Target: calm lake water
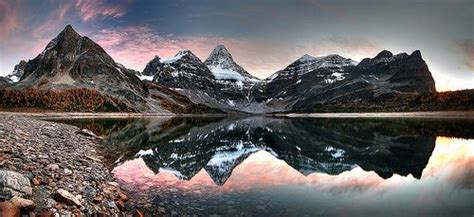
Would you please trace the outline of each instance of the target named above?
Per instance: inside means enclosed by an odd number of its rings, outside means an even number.
[[[470,216],[474,216],[474,120],[392,118],[388,119],[350,118],[280,118],[258,117],[232,118],[178,118],[131,119],[105,119],[55,120],[89,129],[104,137],[116,166],[113,170],[116,178],[130,194],[130,205],[141,210],[147,215],[181,215],[185,214],[235,216]]]

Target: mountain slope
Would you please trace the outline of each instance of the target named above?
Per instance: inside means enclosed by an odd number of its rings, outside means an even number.
[[[72,89],[95,90],[103,99],[118,100],[126,105],[116,109],[127,108],[126,111],[143,112],[176,113],[226,112],[233,113],[319,112],[378,111],[410,111],[435,109],[466,108],[458,103],[438,98],[433,77],[419,50],[409,55],[405,53],[394,55],[388,51],[383,51],[374,57],[365,59],[358,63],[350,59],[335,54],[318,57],[305,55],[266,79],[260,80],[253,76],[235,62],[229,51],[222,45],[216,46],[204,63],[190,51],[181,51],[171,58],[154,57],[141,73],[127,68],[116,62],[97,44],[87,37],[79,35],[69,24],[61,33],[48,44],[44,51],[32,60],[20,62],[9,76],[1,79],[0,87],[12,90],[38,89],[38,91],[26,91],[31,94],[47,93],[51,96],[72,97],[68,94],[57,94],[49,91],[59,92]],[[461,92],[448,95],[454,98],[461,98],[463,102],[472,101],[470,92]],[[88,104],[70,108],[91,108]],[[85,91],[83,95],[91,94],[95,96],[95,92]],[[5,99],[12,103],[17,99]],[[11,92],[11,97],[19,95]],[[65,99],[54,100],[59,103]]]
[[[334,82],[326,86],[316,88],[312,88],[298,95],[297,101],[292,109],[295,111],[309,112],[318,110],[327,105],[339,105],[344,104],[345,110],[362,106],[368,111],[376,109],[392,109],[397,107],[397,102],[402,102],[404,99],[419,96],[432,96],[436,93],[434,81],[428,68],[421,56],[420,52],[416,51],[409,55],[405,53],[394,55],[387,51],[382,51],[375,57],[371,59],[367,58],[361,61],[357,66],[348,68],[344,71],[348,76],[342,80]],[[392,106],[382,105],[385,103],[392,103]]]
[[[68,89],[80,87],[95,89],[99,90],[103,93],[123,100],[130,104],[135,104],[138,110],[146,110],[146,100],[147,90],[141,81],[124,67],[116,62],[97,44],[87,37],[83,37],[76,32],[69,24],[61,33],[48,44],[44,51],[35,58],[27,62],[24,67],[24,72],[20,80],[16,86],[21,88],[32,87],[43,89]]]
[[[347,105],[341,111],[350,111],[352,106],[362,106],[369,111],[387,108],[391,110],[395,109],[397,101],[401,101],[418,96],[432,96],[436,92],[433,79],[430,72],[419,51],[415,51],[410,55],[403,53],[394,55],[388,51],[383,51],[373,58],[367,58],[358,63],[353,60],[334,54],[326,56],[316,57],[305,55],[295,61],[282,70],[278,71],[265,80],[258,80],[233,61],[231,54],[224,46],[218,45],[211,53],[207,60],[203,63],[190,51],[181,52],[171,58],[163,59],[156,57],[150,62],[142,73],[143,78],[152,78],[154,82],[176,90],[191,99],[195,103],[199,103],[226,111],[236,111],[252,113],[293,112],[305,112],[318,111],[330,104],[332,109],[341,104]],[[388,107],[377,103],[393,103]]]
[[[25,67],[27,62],[23,60],[21,60],[19,64],[15,65],[13,72],[6,76],[8,78],[13,82],[18,82],[22,76],[23,76]]]
[[[324,87],[336,82],[343,80],[348,76],[348,69],[353,67],[358,63],[353,60],[336,55],[331,55],[319,57],[313,57],[309,55],[305,55],[292,63],[284,69],[277,72],[262,82],[253,92],[257,101],[265,104],[276,111],[284,111],[292,108],[293,104],[299,99],[299,96],[312,89]]]
[[[190,51],[180,51],[174,57],[168,58],[164,58],[156,57],[149,62],[140,76],[144,79],[148,79],[153,76],[153,82],[157,83],[172,89],[186,96],[195,103],[207,105],[207,106],[230,112],[239,112],[244,110],[252,102],[249,96],[249,89],[257,80],[246,72],[232,60],[230,54],[222,52],[226,49],[219,46],[216,51],[212,53],[207,63],[211,66],[215,66],[227,69],[220,74],[213,72],[197,57]],[[240,71],[230,71],[230,69],[235,69]]]
[[[257,82],[260,80],[253,76],[244,69],[241,66],[234,62],[232,55],[229,52],[223,45],[218,45],[210,54],[204,63],[214,75],[217,80],[229,80],[239,82]]]
[[[5,77],[1,77],[0,75],[0,88],[3,88],[9,86],[9,84],[12,82],[9,78]]]
[[[19,81],[11,85],[12,90],[22,91],[26,89],[37,89],[39,93],[47,93],[52,96],[73,97],[68,94],[58,95],[56,93],[64,91],[74,89],[95,90],[106,98],[116,99],[126,104],[127,111],[144,112],[175,113],[174,112],[182,113],[184,111],[189,112],[189,108],[193,108],[195,104],[188,100],[183,100],[183,96],[172,90],[165,88],[153,88],[151,94],[147,85],[136,76],[137,72],[126,68],[122,65],[116,62],[97,44],[87,37],[79,35],[69,24],[66,28],[46,46],[45,50],[35,58],[27,62],[21,61],[15,68],[14,72],[8,76]],[[59,103],[64,100],[76,100],[67,98],[65,99],[58,99]],[[51,107],[46,106],[45,109],[58,107],[52,104]],[[79,110],[85,106],[76,106]],[[46,92],[51,90],[56,92]],[[206,110],[202,106],[199,108]]]

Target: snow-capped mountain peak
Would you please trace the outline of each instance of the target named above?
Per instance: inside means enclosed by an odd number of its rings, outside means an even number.
[[[304,55],[298,59],[296,60],[299,62],[306,62],[313,61],[317,60],[317,58],[313,56],[306,54]]]
[[[235,63],[233,60],[233,58],[229,51],[226,49],[224,45],[218,45],[210,54],[208,58],[207,57],[206,62],[213,62],[213,63],[217,62],[225,64],[228,63],[228,64]]]
[[[332,54],[325,56],[314,57],[310,55],[306,54],[301,57],[295,61],[286,68],[277,74],[288,73],[292,74],[296,72],[299,76],[313,71],[317,69],[324,68],[333,70],[338,71],[344,67],[353,66],[357,65],[357,62],[351,59],[340,56],[336,54]]]
[[[214,75],[217,80],[233,80],[239,82],[245,81],[254,82],[258,81],[258,79],[250,74],[233,60],[233,58],[229,51],[222,45],[218,45],[210,54],[204,63]]]
[[[175,56],[166,58],[163,58],[159,61],[162,63],[166,64],[170,64],[175,62],[181,59],[186,56],[187,57],[194,60],[199,60],[199,58],[193,54],[190,50],[186,50],[182,51],[179,51]]]

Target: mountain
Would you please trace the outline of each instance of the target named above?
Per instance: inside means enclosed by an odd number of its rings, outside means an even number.
[[[293,96],[295,100],[292,110],[302,112],[325,111],[331,110],[338,106],[341,110],[350,111],[357,111],[392,110],[398,107],[402,108],[402,101],[411,102],[412,98],[423,97],[433,97],[436,93],[435,84],[430,72],[419,51],[415,51],[410,55],[403,53],[395,55],[388,51],[382,51],[373,58],[366,58],[354,67],[348,67],[339,72],[345,75],[344,79],[331,82],[324,86],[312,86],[303,92],[297,92]]]
[[[148,87],[156,87],[156,85],[148,85],[137,77],[135,72],[114,61],[111,56],[106,53],[103,48],[87,37],[79,35],[69,24],[46,47],[37,57],[27,62],[22,61],[16,66],[14,72],[8,76],[18,81],[11,88],[10,95],[16,95],[12,91],[23,91],[27,89],[35,89],[43,94],[47,93],[54,97],[54,92],[76,89],[86,93],[92,93],[84,90],[94,90],[104,97],[119,101],[127,106],[126,111],[170,113],[178,111],[167,110],[177,108],[181,111],[185,111],[192,106],[195,110],[195,104],[188,100],[182,100],[183,96],[176,92],[163,87],[155,88],[151,91]],[[69,107],[65,108],[55,105],[46,105],[45,109],[55,108],[60,109],[75,109]],[[89,105],[93,111],[94,104],[100,104],[100,100]],[[121,111],[117,107],[106,111]],[[68,100],[78,100],[73,98]],[[187,104],[178,104],[185,102]]]
[[[428,67],[421,55],[421,51],[415,51],[411,54],[402,53],[395,55],[388,51],[383,51],[372,58],[367,58],[358,63],[351,59],[335,54],[317,57],[305,55],[296,60],[285,68],[276,72],[267,79],[259,80],[252,76],[234,61],[229,51],[224,46],[219,45],[212,51],[204,63],[190,51],[183,51],[170,58],[163,59],[156,57],[148,63],[145,69],[139,76],[177,91],[197,103],[228,112],[263,113],[290,112],[337,112],[392,111],[421,111],[455,109],[468,109],[472,107],[467,107],[446,98],[440,98],[435,88],[435,84]],[[464,102],[472,101],[471,96],[467,91],[442,95],[460,99]]]
[[[13,82],[8,78],[6,77],[1,77],[0,75],[0,88],[6,87],[7,86],[11,83]]]
[[[97,44],[87,37],[80,36],[69,24],[61,33],[48,44],[44,51],[35,58],[24,64],[24,72],[16,86],[21,88],[32,87],[43,89],[68,89],[81,87],[95,89],[99,90],[103,93],[127,102],[127,104],[135,104],[138,110],[146,110],[146,96],[148,92],[141,81],[123,66],[117,63]]]
[[[282,70],[278,71],[261,83],[259,87],[254,89],[255,100],[265,104],[277,111],[285,111],[291,109],[294,103],[298,101],[303,94],[310,90],[327,86],[331,84],[345,79],[348,77],[349,69],[353,68],[358,63],[350,59],[342,57],[338,55],[331,55],[319,57],[314,57],[309,55],[305,55],[292,63]]]
[[[15,65],[13,72],[6,76],[13,82],[18,82],[23,75],[24,73],[25,67],[27,63],[26,61],[22,60],[21,60],[19,64]]]
[[[228,80],[237,82],[250,83],[254,83],[259,81],[259,79],[253,76],[244,69],[241,66],[234,62],[232,55],[229,52],[223,45],[218,45],[210,54],[204,63],[213,74],[217,80]]]
[[[189,50],[178,52],[174,57],[166,58],[155,57],[149,62],[140,76],[143,79],[151,79],[155,82],[172,89],[186,96],[195,103],[202,104],[215,108],[229,112],[239,112],[244,111],[253,104],[249,89],[259,80],[252,76],[241,67],[234,62],[229,52],[222,46],[217,46],[206,61],[207,62],[203,62]]]
[[[235,62],[229,51],[222,45],[217,46],[203,62],[189,50],[181,51],[171,58],[161,58],[157,56],[150,60],[142,72],[129,69],[114,61],[102,47],[87,37],[80,35],[69,25],[51,41],[41,53],[32,60],[20,62],[6,78],[1,78],[2,96],[0,103],[0,108],[15,109],[41,107],[41,109],[59,111],[114,111],[172,113],[187,113],[218,112],[237,113],[318,112],[417,111],[464,109],[472,109],[472,91],[461,91],[449,93],[438,93],[430,71],[419,50],[410,54],[402,53],[395,55],[388,51],[382,51],[374,57],[364,59],[359,63],[336,54],[317,57],[305,55],[263,81],[256,78]],[[74,94],[79,94],[83,98],[76,98]]]

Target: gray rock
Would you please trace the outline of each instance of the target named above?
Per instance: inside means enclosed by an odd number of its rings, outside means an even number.
[[[56,206],[57,202],[54,200],[50,198],[46,200],[46,207],[50,208],[54,208],[52,207]]]
[[[21,174],[16,172],[3,170],[0,170],[0,198],[5,198],[16,196],[22,197],[27,196],[31,196],[32,194],[32,189],[30,184],[30,180],[28,178]]]
[[[69,192],[63,189],[58,189],[57,191],[57,195],[62,199],[69,203],[70,203],[74,204],[78,206],[82,206],[82,205],[78,198]]]
[[[82,129],[80,130],[76,133],[81,134],[87,136],[88,136],[95,138],[99,138],[97,139],[103,138],[96,135],[96,134],[91,131],[87,129]]]
[[[46,166],[46,169],[51,171],[58,170],[59,169],[59,165],[55,164],[50,164]]]

